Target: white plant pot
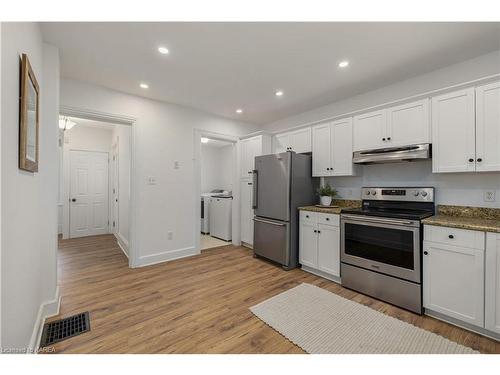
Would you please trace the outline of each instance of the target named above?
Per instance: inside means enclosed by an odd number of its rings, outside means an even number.
[[[332,197],[330,196],[320,196],[320,201],[321,205],[326,206],[330,206],[332,201]]]

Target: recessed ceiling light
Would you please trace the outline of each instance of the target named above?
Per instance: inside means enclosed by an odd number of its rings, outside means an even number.
[[[337,65],[341,68],[344,68],[348,66],[349,65],[349,61],[345,60],[346,61],[342,61]]]
[[[276,91],[275,95],[279,97],[283,95],[283,91],[279,90],[277,91]]]
[[[140,87],[143,89],[148,89],[149,87],[149,85],[145,83],[140,83]]]
[[[169,50],[165,47],[161,46],[159,48],[158,46],[158,51],[162,54],[169,54]]]
[[[236,113],[240,114],[244,111],[242,109],[236,109]]]
[[[208,143],[209,141],[209,139],[205,137],[201,137],[201,143]]]

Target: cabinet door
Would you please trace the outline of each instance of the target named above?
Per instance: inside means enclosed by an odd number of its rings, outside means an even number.
[[[312,151],[311,142],[311,128],[304,128],[290,133],[290,143],[291,149],[297,153],[306,153]]]
[[[430,126],[429,99],[426,99],[390,108],[387,111],[387,143],[391,146],[403,146],[424,143],[430,143]]]
[[[347,118],[342,120],[336,121],[331,124],[331,137],[330,141],[331,147],[331,162],[330,164],[333,169],[332,176],[349,176],[354,175],[354,167],[352,161],[352,141],[353,137],[352,132],[352,118]]]
[[[500,171],[500,82],[494,83],[476,88],[476,171]]]
[[[330,131],[330,123],[324,123],[326,124],[319,125],[312,128],[312,173],[314,177],[323,176],[330,176],[332,172],[330,169],[332,167],[331,162],[331,154]]]
[[[253,217],[252,200],[252,196],[253,188],[251,180],[247,179],[241,181],[240,190],[241,201],[240,212],[241,241],[251,245],[253,244]]]
[[[299,236],[300,240],[299,247],[299,260],[300,264],[314,268],[318,268],[318,242],[317,225],[312,225],[308,223],[300,223],[300,231]]]
[[[485,328],[489,330],[500,334],[500,234],[491,233],[487,233],[486,247],[486,251],[485,304]]]
[[[443,314],[480,327],[484,327],[484,249],[479,250],[424,241],[423,272],[423,299],[424,307]]]
[[[319,229],[318,240],[318,269],[334,276],[340,277],[340,227],[319,224],[318,229]]]
[[[290,134],[288,133],[285,133],[281,134],[276,134],[273,140],[273,152],[276,154],[286,152],[290,146]]]
[[[354,117],[353,142],[353,147],[354,151],[373,149],[388,146],[386,139],[386,110],[381,110],[379,111],[371,112]]]
[[[251,175],[248,173],[250,169],[250,150],[251,146],[250,139],[245,139],[241,141],[240,148],[240,177],[243,178],[247,178]]]
[[[432,98],[432,133],[433,155],[433,172],[466,172],[475,170],[475,136],[474,101],[474,88],[467,89],[435,97]]]

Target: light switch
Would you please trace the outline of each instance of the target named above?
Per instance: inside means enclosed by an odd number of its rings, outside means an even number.
[[[180,168],[180,164],[179,161],[174,161],[174,169],[178,169]]]
[[[148,176],[147,183],[149,185],[156,185],[157,182],[156,177],[152,176],[150,176],[149,178]]]

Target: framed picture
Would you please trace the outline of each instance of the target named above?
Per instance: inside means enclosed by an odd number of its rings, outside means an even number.
[[[19,168],[31,172],[38,172],[39,152],[39,104],[40,100],[39,87],[34,73],[31,66],[27,55],[23,53],[21,61],[20,104],[20,117],[19,140]]]

